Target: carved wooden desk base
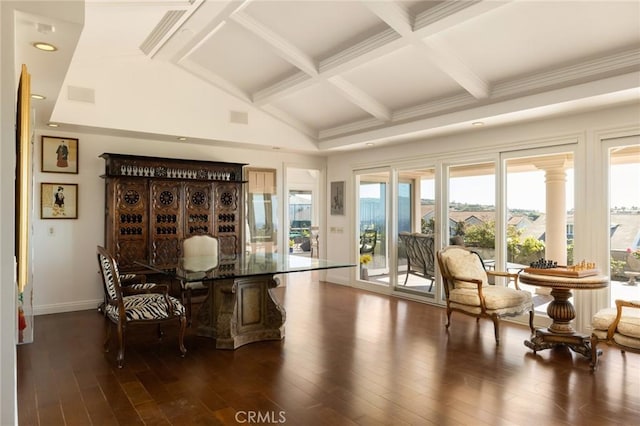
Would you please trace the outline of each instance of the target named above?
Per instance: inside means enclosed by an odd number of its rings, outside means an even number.
[[[215,339],[217,349],[234,349],[249,343],[268,340],[281,340],[284,336],[284,324],[286,317],[285,309],[277,302],[271,290],[279,285],[272,275],[261,275],[252,277],[221,280],[209,283],[209,292],[198,313],[198,335]]]

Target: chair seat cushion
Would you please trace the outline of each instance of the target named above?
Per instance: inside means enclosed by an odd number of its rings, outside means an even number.
[[[627,336],[620,333],[614,333],[613,340],[619,345],[640,350],[640,338]]]
[[[165,299],[162,294],[154,293],[127,296],[123,297],[123,301],[125,309],[126,321],[137,320],[152,320],[169,318],[170,314],[169,306],[165,303]],[[173,306],[173,312],[174,316],[181,316],[185,315],[185,308],[179,300],[169,295],[168,300]],[[105,310],[108,317],[114,322],[118,322],[118,310],[116,306],[108,305]]]
[[[621,335],[636,339],[640,339],[640,310],[634,309],[627,309],[623,308],[622,315],[616,331]],[[616,308],[604,308],[595,314],[592,321],[592,326],[594,330],[604,331],[604,338],[606,338],[606,332],[611,324],[614,322],[617,314]]]
[[[530,292],[501,286],[488,286],[483,288],[483,294],[485,301],[485,305],[488,310],[499,310],[529,304],[532,302],[532,297]],[[457,288],[450,291],[450,301],[463,305],[480,307],[480,300],[477,289]]]

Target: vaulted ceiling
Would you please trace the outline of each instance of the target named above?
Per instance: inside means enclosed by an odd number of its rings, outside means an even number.
[[[124,1],[86,0],[81,34],[74,49],[73,37],[55,53],[27,52],[40,58],[32,66],[34,92],[43,76],[37,68],[57,55],[70,54],[69,65],[51,104],[38,115],[41,122],[53,120],[70,129],[83,129],[173,139],[180,135],[199,142],[275,146],[298,151],[320,152],[421,139],[450,132],[471,131],[473,122],[491,126],[640,100],[640,1],[466,1],[318,0],[274,1],[172,0]],[[58,22],[51,23],[57,30],[48,34],[42,32],[43,17],[24,17],[25,27],[37,32],[22,37],[56,38],[65,29]]]

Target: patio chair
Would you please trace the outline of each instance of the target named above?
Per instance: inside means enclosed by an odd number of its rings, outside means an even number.
[[[434,244],[434,240],[432,235],[417,233],[401,232],[399,235],[400,240],[405,246],[407,261],[407,273],[403,285],[406,286],[410,274],[424,278],[430,281],[430,285],[428,291],[431,292],[435,278],[435,267]]]
[[[360,254],[373,254],[376,246],[377,240],[377,230],[373,229],[367,229],[363,231],[360,237]]]

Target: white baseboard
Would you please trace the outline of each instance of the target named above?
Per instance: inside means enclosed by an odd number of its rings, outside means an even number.
[[[97,310],[97,308],[103,301],[103,299],[97,299],[93,300],[88,300],[69,303],[53,304],[47,305],[33,306],[33,316],[68,312],[86,310],[90,310],[92,309]]]

